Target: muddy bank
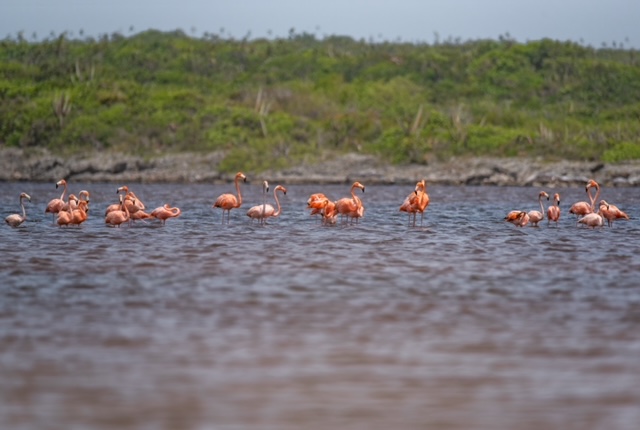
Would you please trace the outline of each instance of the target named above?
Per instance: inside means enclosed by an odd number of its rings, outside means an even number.
[[[535,159],[460,158],[423,165],[391,165],[376,157],[359,154],[349,154],[340,157],[328,159],[316,164],[301,165],[287,169],[260,173],[260,177],[276,182],[292,184],[315,183],[347,183],[357,180],[371,184],[392,184],[413,183],[420,178],[425,178],[430,184],[469,185],[573,186],[584,184],[590,177],[607,186],[640,186],[640,162],[613,164],[565,161],[551,162]],[[233,175],[219,172],[218,167],[222,157],[221,153],[198,154],[190,153],[166,155],[149,159],[121,154],[100,153],[64,158],[45,151],[0,148],[0,181],[33,181],[54,182],[62,178],[79,182],[135,182],[152,183],[167,182],[190,183],[214,183],[231,181]]]

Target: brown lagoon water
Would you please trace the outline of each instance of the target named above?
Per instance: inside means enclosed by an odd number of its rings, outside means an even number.
[[[116,229],[103,226],[104,207],[116,201],[115,184],[70,184],[70,192],[92,191],[90,220],[80,228],[58,229],[43,212],[47,202],[61,193],[51,184],[9,183],[0,188],[1,217],[18,211],[18,194],[25,190],[34,200],[27,207],[29,221],[20,229],[0,227],[0,428],[7,429],[423,429],[637,429],[640,422],[640,196],[637,189],[604,189],[602,197],[626,210],[633,219],[600,230],[580,229],[568,214],[569,204],[586,198],[583,189],[560,189],[563,210],[560,226],[517,229],[501,220],[511,208],[536,209],[538,188],[428,187],[432,201],[422,227],[410,228],[398,208],[412,186],[368,186],[362,198],[368,210],[360,224],[324,227],[309,217],[304,205],[309,193],[323,191],[335,199],[348,195],[348,186],[291,186],[283,200],[283,215],[266,226],[251,225],[244,213],[249,206],[262,202],[259,181],[243,185],[245,205],[232,213],[230,225],[221,225],[221,212],[210,207],[216,196],[233,186],[128,184],[150,209],[167,202],[182,208],[184,214],[163,227],[150,223]]]

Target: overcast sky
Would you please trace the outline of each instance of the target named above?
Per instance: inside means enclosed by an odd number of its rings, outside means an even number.
[[[249,34],[251,38],[264,37],[285,37],[293,27],[296,33],[309,32],[320,38],[329,35],[343,35],[374,40],[434,42],[436,32],[441,40],[451,37],[463,40],[486,38],[496,39],[507,33],[521,42],[546,38],[581,42],[595,47],[623,43],[625,47],[640,48],[640,0],[388,0],[178,0],[3,0],[0,9],[0,38],[13,37],[21,30],[29,40],[35,33],[40,40],[51,33],[72,32],[76,38],[82,29],[85,36],[117,32],[127,35],[148,29],[170,30],[181,29],[190,35],[199,36],[206,32],[242,38]]]

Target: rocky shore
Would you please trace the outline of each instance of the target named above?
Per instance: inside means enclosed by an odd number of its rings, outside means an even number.
[[[357,180],[373,184],[410,184],[423,177],[431,184],[455,185],[538,186],[571,186],[582,185],[591,177],[606,186],[640,186],[640,162],[613,164],[565,161],[551,162],[537,159],[459,158],[422,165],[391,165],[377,157],[354,153],[324,160],[316,164],[305,164],[283,170],[264,172],[259,176],[285,184],[326,183],[347,183]],[[0,181],[31,181],[54,182],[62,178],[76,182],[209,183],[229,182],[234,175],[221,173],[218,169],[223,154],[214,152],[207,154],[192,153],[174,154],[150,158],[135,157],[123,154],[99,153],[64,158],[46,151],[5,148],[0,150]]]

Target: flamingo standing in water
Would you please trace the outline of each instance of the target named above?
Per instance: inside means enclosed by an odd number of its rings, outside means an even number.
[[[351,187],[351,194],[352,198],[345,197],[335,202],[336,212],[342,216],[346,216],[348,222],[349,218],[355,219],[358,223],[358,218],[363,217],[364,213],[364,207],[361,201],[355,194],[355,188],[360,188],[364,194],[365,186],[360,183],[356,181]]]
[[[77,197],[73,193],[68,196],[70,204],[67,206],[67,210],[58,212],[56,222],[59,227],[66,226],[72,224],[73,218],[73,209],[74,205],[77,205],[78,201]]]
[[[399,210],[409,214],[409,223],[411,223],[411,216],[413,213],[413,226],[416,226],[416,217],[418,212],[421,213],[421,226],[423,221],[424,212],[430,201],[428,194],[426,192],[426,181],[423,179],[417,183],[413,193],[409,194],[405,199]]]
[[[167,219],[180,216],[181,212],[180,208],[172,207],[168,204],[166,204],[153,210],[150,215],[152,217],[161,220],[163,226],[165,224]]]
[[[246,176],[242,172],[238,172],[235,176],[234,182],[237,194],[237,199],[235,195],[228,193],[220,195],[216,200],[212,207],[219,207],[223,209],[222,217],[222,221],[224,224],[224,216],[225,210],[227,213],[227,223],[229,223],[230,215],[230,211],[235,208],[239,208],[242,204],[242,196],[240,190],[239,180],[241,179],[246,183]]]
[[[90,202],[90,195],[89,191],[85,190],[81,190],[78,194],[78,202],[85,201],[87,204],[87,211],[88,209],[88,205]],[[72,206],[72,210],[75,210],[77,208],[76,201],[74,200],[72,201],[66,202],[60,210],[63,211],[67,211],[70,203]]]
[[[583,224],[593,228],[598,227],[604,227],[604,218],[602,214],[603,210],[607,208],[602,206],[601,206],[599,211],[586,214],[578,220],[578,224]]]
[[[78,200],[76,209],[72,209],[72,215],[71,220],[69,224],[74,225],[78,225],[78,226],[84,222],[88,219],[88,202],[85,200]]]
[[[307,201],[307,208],[311,209],[310,215],[313,216],[318,214],[322,214],[326,204],[325,202],[329,201],[328,197],[322,193],[313,193]]]
[[[560,195],[556,192],[553,197],[554,201],[554,204],[548,207],[547,211],[548,225],[553,221],[557,224],[560,217],[561,212],[560,207]]]
[[[56,223],[55,222],[55,215],[60,212],[63,208],[65,204],[64,198],[67,192],[67,183],[65,179],[60,179],[56,184],[56,190],[59,186],[63,186],[64,188],[60,198],[53,199],[48,203],[44,213],[52,213],[52,222]]]
[[[248,210],[246,214],[251,220],[258,219],[261,225],[263,223],[265,218],[264,215],[266,207],[266,197],[269,190],[269,186],[268,181],[264,180],[262,189],[263,195],[263,201],[261,205],[257,205],[252,207]]]
[[[130,214],[128,210],[127,206],[124,202],[124,199],[122,195],[119,196],[120,202],[120,210],[111,211],[106,214],[105,219],[105,225],[111,226],[120,227],[120,225],[130,220]]]
[[[274,188],[274,197],[277,207],[277,211],[271,204],[266,204],[266,199],[263,205],[253,206],[246,214],[253,219],[259,219],[261,224],[265,224],[267,219],[271,217],[278,217],[282,211],[280,202],[277,195],[277,191],[281,191],[285,196],[287,191],[286,188],[281,185],[279,185]],[[266,188],[268,192],[268,184],[265,180]]]
[[[542,221],[544,218],[544,207],[542,202],[542,198],[545,197],[549,200],[549,196],[544,190],[539,193],[538,199],[540,207],[540,211],[534,210],[528,212],[529,220],[532,226],[538,226],[538,222]]]
[[[585,190],[591,203],[584,202],[584,201],[575,203],[570,207],[569,213],[574,214],[578,216],[583,216],[590,213],[594,212],[595,203],[600,195],[600,186],[595,180],[591,179],[587,183]],[[596,192],[594,197],[591,196],[590,188],[595,188]]]
[[[519,211],[515,210],[517,211],[512,211],[508,213],[504,220],[513,224],[518,227],[522,227],[526,226],[529,222],[529,215],[524,211]]]
[[[5,222],[11,227],[16,228],[20,226],[26,219],[26,211],[24,206],[23,199],[28,199],[26,200],[31,201],[31,197],[26,193],[21,193],[19,198],[20,204],[22,211],[22,215],[18,214],[11,214],[5,218]]]
[[[624,219],[628,220],[629,216],[624,212],[620,210],[617,206],[608,203],[604,200],[599,201],[599,210],[601,214],[607,221],[608,226],[612,227],[614,221],[618,219]]]

